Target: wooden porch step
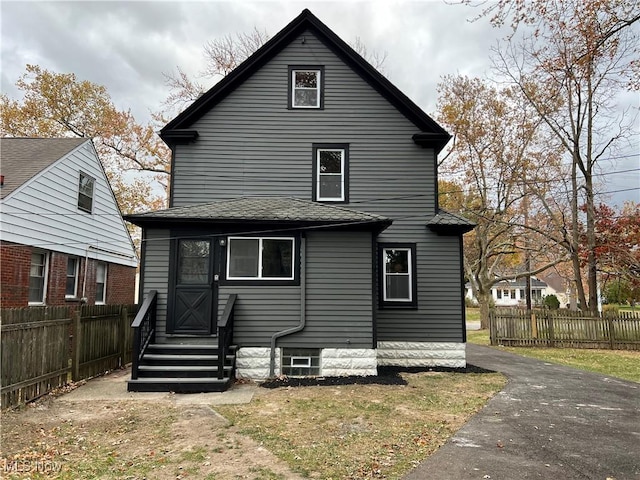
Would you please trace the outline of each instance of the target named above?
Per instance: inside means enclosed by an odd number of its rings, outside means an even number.
[[[217,366],[187,365],[145,365],[139,365],[138,372],[139,378],[177,377],[192,378],[208,378],[217,377],[218,373]],[[225,376],[229,376],[232,369],[232,365],[225,365],[224,370]]]
[[[128,391],[133,392],[165,392],[188,393],[222,392],[228,389],[232,381],[229,377],[222,379],[207,377],[195,377],[191,378],[175,377],[155,377],[151,378],[139,378],[135,380],[129,380],[128,385]]]

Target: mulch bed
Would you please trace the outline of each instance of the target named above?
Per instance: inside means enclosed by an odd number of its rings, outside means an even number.
[[[441,372],[454,373],[494,373],[496,372],[469,364],[464,368],[436,367],[378,367],[378,376],[351,376],[329,377],[287,377],[285,376],[274,379],[268,380],[260,384],[261,387],[270,389],[286,387],[314,386],[362,385],[407,385],[407,381],[402,378],[401,373]]]

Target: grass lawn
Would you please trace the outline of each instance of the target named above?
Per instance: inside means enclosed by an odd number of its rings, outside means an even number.
[[[233,422],[241,431],[285,461],[296,472],[306,477],[322,479],[341,479],[400,478],[444,443],[453,434],[498,391],[504,386],[505,378],[498,374],[471,374],[425,372],[401,374],[407,382],[407,386],[369,385],[294,387],[263,392],[248,405],[220,407],[218,411]]]
[[[48,397],[21,409],[2,412],[0,468],[5,479],[139,479],[170,480],[181,479],[234,480],[241,478],[256,480],[349,479],[400,478],[447,440],[505,384],[505,378],[499,374],[421,372],[401,374],[407,385],[359,385],[259,388],[251,403],[239,406],[215,406],[215,412],[207,405],[177,406],[170,401],[64,402],[64,395],[58,398]]]
[[[517,354],[595,372],[636,382],[640,382],[640,351],[593,349],[523,347],[495,347]],[[483,345],[489,345],[489,334],[488,330],[467,331],[467,342]]]

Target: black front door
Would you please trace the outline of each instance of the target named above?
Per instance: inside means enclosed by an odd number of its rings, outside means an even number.
[[[167,333],[178,334],[209,335],[213,330],[213,311],[216,295],[216,284],[214,280],[214,242],[210,239],[178,239],[175,245],[174,268],[172,269],[174,277],[174,288],[172,288],[172,305],[167,323]]]

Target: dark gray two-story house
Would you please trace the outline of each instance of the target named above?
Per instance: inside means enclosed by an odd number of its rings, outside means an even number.
[[[378,365],[465,367],[465,329],[462,263],[462,234],[474,227],[469,221],[437,209],[437,156],[451,136],[309,11],[305,10],[236,69],[163,128],[160,135],[172,149],[172,176],[169,209],[126,217],[143,228],[141,294],[147,299],[135,324],[138,331],[137,355],[130,390],[214,390],[234,374],[258,380],[280,375],[376,375]],[[206,371],[206,365],[220,365],[220,372]]]

